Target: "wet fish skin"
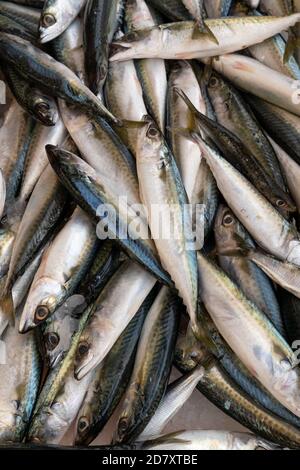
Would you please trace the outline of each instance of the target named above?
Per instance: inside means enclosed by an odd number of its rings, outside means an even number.
[[[80,318],[85,308],[95,302],[101,291],[122,262],[119,250],[115,247],[111,241],[106,241],[101,245],[89,270],[86,276],[77,288],[75,294],[71,295],[61,307],[57,309],[53,316],[48,319],[43,326],[44,359],[50,368],[55,368],[60,361],[62,361],[70,346],[72,336],[78,328]]]
[[[166,287],[162,287],[151,308],[145,321],[139,342],[134,367],[128,388],[126,392],[123,406],[118,419],[117,430],[114,436],[114,443],[126,443],[134,441],[150,420],[158,406],[161,399],[166,389],[170,373],[177,333],[179,308],[178,300],[172,291]]]
[[[35,336],[36,335],[32,332],[25,336],[19,335],[17,329],[12,326],[8,326],[2,336],[2,340],[6,345],[6,354],[5,363],[0,365],[1,382],[0,403],[1,401],[0,424],[0,439],[1,443],[18,442],[22,442],[26,432],[37,396],[39,386],[41,370],[41,364]]]
[[[51,42],[51,46],[54,58],[65,65],[75,73],[79,77],[82,82],[86,84],[86,75],[84,63],[83,38],[83,23],[80,18],[76,18],[66,30],[58,37]]]
[[[189,373],[184,375],[170,384],[167,388],[166,392],[160,403],[158,408],[146,427],[138,438],[139,441],[143,441],[151,439],[162,434],[163,429],[167,426],[168,422],[172,419],[190,397],[195,389],[199,381],[205,375],[205,369],[201,366],[197,366],[194,370]]]
[[[277,416],[299,430],[300,420],[295,414],[291,412],[284,406],[278,402],[248,370],[225,342],[221,336],[206,310],[202,305],[201,312],[201,318],[202,324],[209,339],[212,340],[209,347],[209,351],[216,357],[219,362],[221,367],[234,383],[241,389],[258,405],[273,415]],[[209,357],[203,351],[200,360],[202,364],[205,361],[209,361]],[[192,356],[194,351],[196,346],[191,346],[190,353]],[[180,364],[185,364],[182,360]],[[190,339],[188,344],[191,344]],[[196,349],[197,354],[198,348]]]
[[[274,180],[270,173],[265,171],[261,164],[247,148],[239,138],[220,124],[213,121],[197,111],[184,93],[178,90],[179,94],[183,99],[187,105],[192,111],[196,126],[199,132],[204,132],[208,137],[208,142],[216,146],[224,155],[228,162],[252,183],[272,204],[272,205],[286,217],[289,212],[295,212],[296,208],[294,203],[289,195]],[[276,160],[276,154],[272,155]]]
[[[77,288],[78,294],[83,296],[88,305],[95,301],[109,280],[121,265],[124,260],[124,256],[117,246],[115,246],[113,241],[107,239],[99,248],[94,260],[86,277]]]
[[[300,176],[300,166],[277,144],[269,137],[268,137],[276,153],[278,159],[280,163],[282,170],[287,182],[287,185],[299,212],[300,210],[300,196],[298,183]]]
[[[89,87],[95,95],[101,93],[108,71],[108,60],[109,46],[113,38],[117,25],[117,15],[119,0],[113,0],[109,2],[104,0],[87,0],[87,4],[85,9],[84,22],[84,39],[85,65]]]
[[[43,5],[45,0],[13,0],[13,2],[17,4],[29,6],[37,8],[41,8]]]
[[[122,62],[110,63],[104,91],[105,101],[112,113],[117,115],[122,120],[140,122],[147,115],[147,111],[144,100],[142,87],[138,77],[138,74],[133,60],[129,60]],[[133,156],[136,156],[136,147],[138,126],[129,126],[125,124],[121,127],[115,126],[115,130],[121,139],[130,150]],[[123,93],[125,88],[128,93]]]
[[[0,30],[3,32],[15,35],[20,37],[29,41],[35,42],[36,40],[35,36],[28,31],[25,27],[13,19],[2,14],[0,8]]]
[[[296,100],[293,99],[293,95],[297,89],[297,81],[281,73],[266,66],[253,58],[243,55],[234,53],[234,54],[221,55],[217,60],[214,59],[212,64],[215,69],[229,80],[236,86],[240,88],[244,91],[248,92],[282,108],[298,116],[300,115],[299,106]]]
[[[35,126],[34,119],[28,118],[27,114],[14,99],[6,114],[0,132],[0,137],[3,147],[0,166],[4,176],[6,184],[6,198],[4,211],[4,215],[7,220],[7,225],[11,226],[22,217],[22,212],[25,208],[18,208],[16,212],[14,209],[14,204],[18,194],[24,171],[26,157]]]
[[[1,220],[5,204],[6,196],[6,184],[2,170],[0,168],[0,218]]]
[[[69,152],[65,152],[58,148],[47,146],[48,157],[60,180],[71,193],[80,206],[91,216],[94,221],[98,222],[97,231],[98,237],[115,239],[126,252],[160,280],[167,285],[173,285],[168,273],[163,269],[158,259],[154,244],[149,237],[149,232],[148,225],[143,216],[143,209],[141,205],[135,206],[131,206],[130,202],[121,198],[118,194],[111,190],[112,180],[106,181],[105,175],[98,175],[94,169],[77,156]],[[116,211],[117,218],[116,223],[108,217],[101,214],[103,205],[110,208],[113,206]],[[108,225],[108,233],[102,230],[102,224]],[[136,225],[141,231],[136,231]],[[126,231],[126,236],[124,236],[124,226]],[[138,216],[136,211],[140,211]]]
[[[38,180],[48,164],[45,146],[46,144],[61,145],[64,141],[66,137],[66,130],[61,118],[59,118],[55,126],[47,127],[37,123],[35,125],[31,135],[30,140],[26,154],[25,163],[23,169],[22,180],[20,184],[20,188],[16,197],[16,205],[25,208],[28,200]]]
[[[149,4],[153,7],[159,11],[167,18],[172,21],[183,21],[192,19],[190,14],[183,4],[181,0],[166,0],[162,2],[159,0],[149,0]]]
[[[300,137],[300,121],[299,117],[266,101],[254,96],[247,95],[247,100],[251,106],[260,122],[268,133],[274,140],[278,144],[300,165],[300,154],[299,149]]]
[[[65,99],[70,102],[78,104],[90,112],[106,117],[116,123],[120,123],[105,107],[102,103],[80,80],[71,70],[28,42],[20,38],[4,33],[0,33],[0,55],[5,61],[18,66],[18,71],[23,77],[36,85],[42,87],[48,94]]]
[[[268,412],[261,406],[253,401],[229,376],[220,364],[215,360],[211,360],[205,367],[205,372],[198,382],[197,389],[208,399],[223,412],[253,432],[253,433],[284,447],[295,448],[299,448],[299,439],[300,435],[298,429],[288,424],[283,420]],[[187,365],[181,363],[179,367],[181,372],[187,372],[193,370]]]
[[[125,145],[107,122],[103,120],[96,120],[84,113],[78,107],[68,106],[60,100],[59,105],[60,111],[65,125],[77,146],[84,160],[103,178],[110,188],[117,196],[122,197],[126,196],[130,204],[139,204],[140,202],[135,160]],[[97,157],[101,154],[101,158]]]
[[[214,229],[219,262],[221,267],[228,275],[240,288],[248,299],[258,306],[268,317],[283,337],[287,336],[286,335],[279,305],[272,284],[268,278],[254,261],[253,264],[251,256],[244,256],[240,253],[241,256],[226,256],[226,252],[239,252],[240,246],[238,238],[249,248],[250,252],[255,251],[255,246],[252,240],[240,223],[226,206],[220,205],[215,222]]]
[[[45,126],[54,126],[57,122],[59,118],[57,104],[53,98],[45,94],[37,88],[32,89],[31,85],[18,75],[17,70],[13,67],[7,65],[4,69],[4,74],[11,90],[18,102],[31,116]]]
[[[207,309],[220,332],[229,345],[248,369],[271,394],[284,406],[300,418],[300,413],[298,401],[300,377],[298,369],[295,365],[295,357],[292,350],[264,314],[251,303],[220,269],[198,252],[200,288],[200,294]],[[236,327],[240,335],[234,333]],[[214,292],[212,296],[212,285]]]
[[[162,59],[151,59],[149,60],[141,60],[135,61],[135,64],[140,82],[142,86],[144,99],[147,108],[149,113],[153,118],[157,124],[161,132],[165,133],[165,128],[166,100],[167,94],[167,75],[165,63]],[[134,0],[131,2],[126,2],[126,13],[125,11],[127,25],[133,30],[140,30],[146,27],[151,27],[157,24],[156,18],[155,17],[144,0]]]
[[[155,286],[142,304],[135,316],[130,322],[102,363],[96,370],[94,380],[91,385],[87,396],[78,414],[76,427],[77,431],[75,439],[75,445],[89,445],[97,436],[101,431],[111,416],[126,389],[133,368],[137,345],[145,318],[156,296],[158,290]]]
[[[65,357],[49,374],[41,390],[36,404],[34,410],[27,436],[27,443],[58,443],[62,438],[76,416],[86,393],[89,383],[92,377],[88,376],[80,384],[74,379],[72,365],[76,351],[77,345],[82,331],[94,309],[94,304],[86,308],[79,322],[78,328],[72,337],[70,347]]]
[[[199,84],[191,65],[187,62],[179,61],[172,66],[168,82],[167,125],[169,129],[168,135],[171,148],[179,169],[187,194],[189,201],[192,202],[195,187],[197,183],[197,174],[200,168],[201,156],[201,152],[198,145],[194,142],[181,135],[171,131],[177,128],[187,128],[193,123],[193,114],[177,94],[176,90],[179,88],[183,90],[197,109],[203,113],[206,113],[206,108]]]
[[[274,1],[268,0],[260,0],[260,10],[264,13],[270,15],[282,16],[293,13],[292,5],[292,1],[290,0],[278,0]]]
[[[258,123],[247,103],[240,92],[233,87],[229,82],[216,72],[212,72],[207,85],[207,91],[214,109],[216,116],[218,122],[242,141],[247,148],[254,156],[264,169],[281,188],[284,189],[284,182],[278,160],[274,151],[262,129]]]
[[[58,365],[65,357],[70,347],[73,335],[74,335],[79,327],[80,318],[86,307],[86,303],[83,296],[74,294],[70,297],[62,306],[58,308],[54,314],[41,325],[42,331],[43,354],[45,363],[49,369],[55,369]]]
[[[78,15],[82,8],[85,4],[87,0],[45,0],[41,15],[39,27],[40,41],[42,44],[50,41],[54,39],[66,30],[67,28]]]
[[[215,431],[209,430],[205,431],[195,430],[193,431],[185,431],[172,433],[144,443],[143,448],[149,450],[175,450],[179,449],[184,450],[254,450],[260,449],[271,450],[276,449],[276,445],[263,440],[249,433],[237,433],[226,431]]]
[[[0,1],[0,14],[5,16],[15,21],[25,28],[35,41],[37,40],[38,36],[38,25],[41,11],[35,8],[31,8],[27,6],[18,5],[14,2],[4,1]]]
[[[224,54],[229,54],[265,40],[295,24],[299,21],[299,13],[282,18],[249,16],[245,18],[240,17],[206,20],[205,24],[217,40],[219,45],[212,41],[210,34],[201,35],[200,39],[193,39],[194,22],[188,22],[172,23],[130,33],[113,43],[115,47],[110,59],[112,61],[119,61],[142,58],[180,59],[207,58]],[[229,27],[232,34],[228,34]]]
[[[176,366],[182,373],[191,371],[193,369],[199,364],[203,364],[208,357],[208,360],[211,355],[210,353],[203,343],[198,340],[193,333],[190,323],[188,323],[184,331],[179,330],[175,349],[174,358],[174,363]]]
[[[269,39],[260,44],[254,45],[249,48],[251,56],[265,65],[277,71],[286,75],[295,80],[300,80],[300,69],[298,64],[294,56],[291,56],[285,63],[284,56],[287,44],[283,37],[279,34]]]
[[[32,283],[21,317],[19,329],[21,333],[25,333],[43,322],[54,313],[57,308],[73,293],[81,280],[86,274],[94,257],[95,251],[97,249],[98,241],[93,225],[86,214],[79,208],[77,208],[70,219],[57,235],[52,242],[44,254],[39,268]]]
[[[45,245],[54,232],[58,222],[62,215],[68,201],[67,194],[49,164],[48,164],[38,180],[26,207],[24,214],[19,226],[16,236],[10,263],[10,267],[6,282],[7,289],[10,286],[26,267],[41,247]]]
[[[7,274],[9,267],[15,236],[15,232],[12,230],[8,228],[0,228],[0,279],[4,279],[2,278]]]
[[[286,261],[299,265],[299,261],[298,252],[300,248],[299,243],[299,237],[295,227],[282,217],[270,203],[236,170],[217,152],[202,141],[199,136],[194,136],[198,141],[203,151],[203,155],[206,159],[216,179],[219,188],[231,209],[258,244],[269,253],[277,257],[279,260]],[[256,221],[261,219],[265,221],[263,227]]]
[[[229,14],[232,3],[233,3],[232,0],[216,0],[213,2],[210,0],[205,0],[204,2],[207,13],[210,18],[215,18],[228,16]]]
[[[107,355],[115,343],[137,312],[139,308],[154,286],[156,282],[155,278],[137,264],[128,259],[119,269],[110,280],[98,298],[97,309],[82,333],[78,345],[76,358],[74,365],[75,377],[80,380],[93,369],[100,364]],[[125,298],[126,304],[123,303]]]
[[[137,147],[137,167],[142,201],[149,212],[148,217],[150,230],[163,266],[169,273],[187,308],[192,322],[193,328],[197,329],[197,305],[198,289],[197,285],[196,252],[193,246],[188,247],[191,236],[191,218],[185,209],[188,200],[176,162],[165,141],[154,123],[150,120],[140,131]],[[162,232],[157,215],[152,211],[161,211],[162,207],[167,218],[170,222],[168,229],[169,239]]]
[[[25,297],[28,292],[36,272],[39,266],[45,247],[42,247],[37,253],[36,255],[29,264],[25,272],[21,275],[17,279],[12,288],[12,298],[15,311],[20,307]]]

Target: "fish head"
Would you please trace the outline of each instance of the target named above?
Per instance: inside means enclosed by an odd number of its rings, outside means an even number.
[[[135,424],[138,419],[139,410],[143,409],[144,403],[144,399],[143,395],[139,391],[139,383],[133,383],[127,390],[126,395],[116,428],[116,430],[113,436],[113,444],[121,444],[129,442],[131,437],[131,430],[135,428]]]
[[[57,5],[61,2],[47,2],[42,12],[39,25],[40,42],[43,43],[49,42],[64,32],[65,25],[70,24],[74,17],[74,2],[64,2],[63,5]]]
[[[82,411],[78,417],[75,427],[76,433],[75,440],[75,444],[76,446],[81,445],[83,445],[89,437],[89,433],[93,423],[92,412],[91,414],[90,409],[87,405]]]
[[[60,406],[60,402],[55,402],[49,407],[45,407],[40,410],[35,416],[30,426],[27,438],[27,442],[39,445],[47,443],[54,443],[62,428],[65,424],[56,412],[56,411]]]
[[[60,33],[62,17],[61,14],[61,9],[56,8],[55,5],[48,5],[43,11],[41,15],[39,26],[40,42],[45,43],[55,38]]]
[[[231,102],[233,97],[230,87],[224,79],[218,73],[213,71],[210,75],[206,80],[207,85],[207,90],[210,100],[215,111],[217,116],[222,117],[222,120],[230,117]]]
[[[83,404],[78,414],[75,426],[75,445],[88,445],[98,433],[97,431],[101,424],[103,414],[105,419],[106,414],[106,410],[99,406],[101,402],[100,398],[101,396],[101,382],[97,380],[94,380],[90,387],[86,401]],[[90,400],[90,392],[95,399]],[[96,373],[98,375],[98,368]]]
[[[206,350],[204,346],[197,340],[192,330],[191,325],[189,325],[184,335],[179,335],[177,340],[175,352],[175,359],[176,363],[184,370],[191,370],[195,368],[198,364],[202,363],[206,356]]]
[[[295,204],[289,194],[280,187],[277,184],[275,188],[275,186],[273,186],[273,190],[271,195],[270,200],[273,206],[280,212],[283,217],[288,218],[290,213],[291,214],[296,213],[297,209]]]
[[[89,372],[97,366],[99,362],[98,357],[96,353],[97,347],[102,338],[101,333],[103,332],[98,332],[96,328],[93,327],[93,317],[92,320],[86,327],[82,333],[79,339],[76,350],[74,367],[74,374],[76,379],[79,380],[83,379]],[[95,316],[94,319],[96,321]]]
[[[145,51],[147,51],[147,55],[151,50],[154,58],[156,54],[155,54],[161,42],[161,31],[159,27],[153,27],[140,30],[132,30],[123,36],[119,39],[113,42],[111,46],[110,57],[110,61],[122,61],[129,60],[135,58],[143,58],[145,54]]]
[[[56,123],[58,119],[59,115],[58,114],[58,110],[55,101],[50,99],[46,96],[41,96],[35,101],[34,106],[34,111],[43,125],[50,126],[54,126]]]
[[[45,355],[50,368],[54,368],[63,358],[69,349],[72,337],[79,325],[79,319],[85,305],[83,296],[79,295],[73,295],[56,311],[54,315],[45,322],[45,326],[43,330],[43,339]],[[78,309],[75,307],[79,306],[79,301],[82,308]]]
[[[163,137],[161,133],[156,124],[150,117],[144,117],[144,125],[139,129],[137,143],[137,155],[141,156],[141,157],[146,164],[147,160],[150,163],[157,162],[158,166],[163,162],[165,153],[167,156],[168,152]]]
[[[229,251],[236,251],[239,247],[238,237],[244,238],[246,233],[242,226],[232,212],[228,207],[224,205],[220,205],[219,209],[218,209],[215,221],[214,230],[217,247],[217,249],[222,249],[222,252]]]
[[[20,333],[25,333],[34,328],[38,325],[46,321],[55,311],[64,292],[64,287],[57,281],[51,278],[42,277],[33,283],[29,293],[20,319],[19,330]]]

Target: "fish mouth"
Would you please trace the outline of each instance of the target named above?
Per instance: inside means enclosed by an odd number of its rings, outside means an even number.
[[[54,25],[55,26],[46,28],[42,26],[39,29],[39,42],[42,44],[46,43],[54,39],[61,34],[61,32],[59,28]]]
[[[74,376],[76,380],[80,381],[81,380],[92,370],[97,366],[99,362],[97,358],[91,354],[90,353],[90,357],[89,357],[79,365],[75,366],[74,372]]]
[[[24,334],[34,329],[37,325],[31,319],[21,316],[20,322],[19,325],[19,332],[20,334]]]

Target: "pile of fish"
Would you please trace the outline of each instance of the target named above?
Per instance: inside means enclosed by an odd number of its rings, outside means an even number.
[[[119,449],[300,449],[300,53],[300,1],[278,0],[243,1],[223,0],[0,0],[0,220],[0,445],[59,445],[72,428],[73,446],[88,446],[100,435],[113,413],[118,418],[111,445]],[[235,433],[219,430],[177,430],[165,435],[165,428],[196,388],[221,410],[248,429],[250,433]],[[169,384],[173,365],[180,371],[180,378]]]

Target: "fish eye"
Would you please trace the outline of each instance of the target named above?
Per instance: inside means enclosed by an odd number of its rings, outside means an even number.
[[[133,32],[128,33],[126,36],[126,40],[130,41],[134,41],[137,40],[138,36],[137,33],[132,31]]]
[[[77,428],[79,433],[81,434],[85,432],[90,426],[90,423],[88,418],[84,416],[81,416],[78,422]]]
[[[56,22],[56,18],[51,14],[48,13],[42,16],[42,23],[45,28],[49,27],[55,24]]]
[[[128,426],[128,423],[126,418],[121,418],[118,425],[118,428],[121,433],[123,433],[127,430]]]
[[[217,87],[219,83],[218,79],[215,77],[211,77],[211,79],[209,81],[209,86],[213,88]]]
[[[60,339],[59,335],[57,333],[51,332],[53,333],[49,333],[45,336],[45,340],[46,344],[48,350],[51,351],[55,349],[59,343]]]
[[[154,126],[152,126],[150,127],[149,128],[147,132],[147,137],[152,138],[154,138],[158,136],[159,134],[158,128],[157,130]]]
[[[44,305],[40,305],[36,308],[35,315],[35,322],[41,322],[43,321],[49,316],[50,312],[48,307]]]
[[[86,355],[89,350],[90,346],[86,341],[83,341],[79,343],[77,350],[77,354],[78,358],[82,358]]]
[[[279,199],[276,201],[276,205],[279,207],[284,207],[285,206],[285,202],[281,199]]]
[[[47,112],[50,108],[49,104],[48,104],[45,102],[41,103],[40,103],[36,105],[36,109],[37,111],[42,113]]]
[[[229,214],[226,214],[223,219],[223,225],[227,226],[231,226],[232,225],[234,221],[233,217]]]

